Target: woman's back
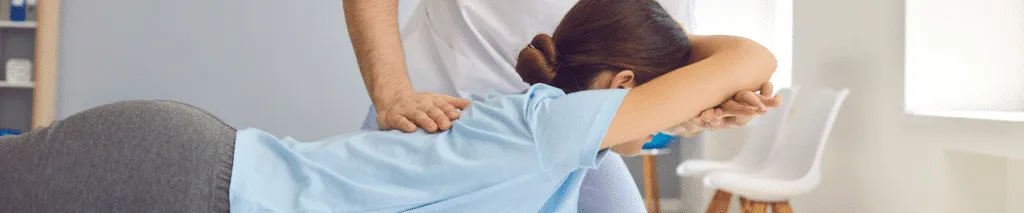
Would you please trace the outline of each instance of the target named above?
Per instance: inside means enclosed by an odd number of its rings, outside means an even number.
[[[601,139],[626,90],[607,90],[575,93],[567,96],[559,89],[540,84],[521,94],[495,96],[472,104],[453,125],[451,130],[438,134],[373,131],[353,133],[313,142],[299,142],[287,137],[281,140],[257,129],[240,130],[236,144],[234,174],[231,185],[232,206],[235,211],[273,210],[285,212],[300,211],[374,211],[391,212],[407,210],[442,210],[519,209],[530,212],[545,208],[574,208],[579,185],[586,169],[595,165]]]

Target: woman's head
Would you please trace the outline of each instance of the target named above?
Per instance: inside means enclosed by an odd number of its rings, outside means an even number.
[[[566,15],[556,29],[553,36],[542,34],[535,36],[529,45],[520,52],[515,69],[528,84],[545,83],[562,89],[569,93],[590,89],[622,87],[630,87],[641,84],[690,63],[690,45],[685,33],[679,24],[654,0],[580,0]]]

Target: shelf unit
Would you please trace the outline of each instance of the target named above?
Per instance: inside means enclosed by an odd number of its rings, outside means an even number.
[[[36,13],[36,20],[19,22],[7,21],[0,21],[0,128],[14,128],[26,132],[36,127],[46,126],[55,120],[57,61],[59,26],[59,0],[38,1]],[[12,58],[21,58],[30,59],[33,64],[33,78],[31,83],[20,84],[6,82],[6,61]]]

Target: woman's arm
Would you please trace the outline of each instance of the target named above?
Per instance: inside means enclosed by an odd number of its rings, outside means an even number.
[[[628,92],[612,121],[602,143],[601,148],[607,148],[620,144],[645,138],[652,133],[671,127],[693,118],[705,109],[714,107],[733,97],[738,91],[755,91],[764,83],[769,81],[776,68],[776,60],[769,50],[754,41],[744,38],[732,36],[698,36],[690,35],[693,47],[692,56],[697,62],[657,78]]]

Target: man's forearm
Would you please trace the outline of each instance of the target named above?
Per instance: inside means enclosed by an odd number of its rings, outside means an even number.
[[[399,31],[397,14],[398,6],[398,0],[344,0],[343,5],[347,26],[362,77],[367,90],[374,105],[379,107],[388,105],[397,94],[414,92],[409,80]]]

